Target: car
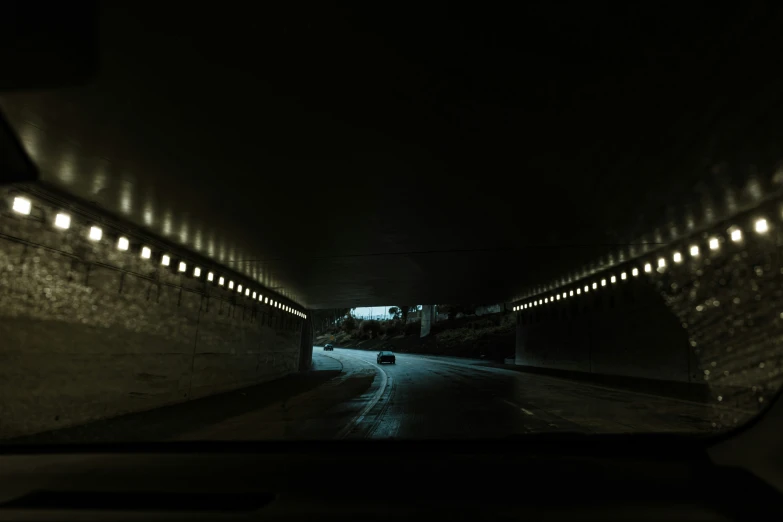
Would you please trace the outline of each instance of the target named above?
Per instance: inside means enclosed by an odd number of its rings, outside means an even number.
[[[333,351],[334,349],[333,345],[331,344],[326,344],[323,349],[325,351]]]
[[[396,364],[396,358],[393,352],[389,351],[380,351],[377,356],[377,364],[381,364],[385,362],[388,362],[392,364]]]

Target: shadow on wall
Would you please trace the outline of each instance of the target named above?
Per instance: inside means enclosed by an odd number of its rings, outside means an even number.
[[[521,313],[517,329],[516,364],[546,368],[684,382],[690,382],[695,378],[696,364],[688,343],[687,333],[652,285],[645,281],[634,280],[616,284],[617,288],[596,289],[577,299],[563,300],[547,306],[537,307],[531,312]]]
[[[297,371],[300,360],[301,322],[268,306],[256,304],[207,283],[161,267],[130,252],[119,252],[111,241],[92,242],[81,236],[81,227],[56,231],[43,216],[18,217],[5,213],[0,221],[0,437],[7,438],[55,429],[183,401],[264,382]]]

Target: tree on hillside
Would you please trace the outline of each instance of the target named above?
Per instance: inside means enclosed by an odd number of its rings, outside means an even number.
[[[412,311],[416,312],[416,307],[411,305],[398,305],[397,307],[399,310],[400,316],[402,320],[403,323],[407,323],[407,319],[408,313]]]

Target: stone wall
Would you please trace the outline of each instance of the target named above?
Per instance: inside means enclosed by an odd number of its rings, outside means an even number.
[[[111,229],[103,225],[107,235],[98,243],[87,239],[85,223],[76,223],[66,231],[52,226],[56,209],[37,203],[31,216],[21,216],[5,208],[0,216],[0,437],[5,438],[65,427],[135,411],[144,410],[268,381],[299,370],[302,320],[212,283],[177,272],[176,267],[162,267],[158,261],[141,258],[137,250],[118,251]]]

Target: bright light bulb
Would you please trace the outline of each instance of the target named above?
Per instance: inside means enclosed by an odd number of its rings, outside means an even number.
[[[228,287],[229,289],[233,289],[234,287],[234,283],[233,281],[229,281]]]
[[[150,259],[151,257],[151,249],[148,247],[144,246],[141,250],[141,254],[140,254],[143,259]]]
[[[666,266],[666,262],[664,258],[659,258],[658,262],[658,266],[659,268],[663,268]]]
[[[601,282],[601,286],[603,286],[601,287],[606,286],[606,279],[602,279]]]
[[[193,272],[193,276],[198,278],[201,274],[201,270],[199,267],[195,267]]]
[[[577,289],[576,292],[577,295],[580,295],[581,293],[581,289]]]
[[[258,297],[259,302],[263,302],[263,298],[262,294],[259,294]]]
[[[181,272],[185,272],[187,268],[187,266],[185,262],[181,260],[178,266],[178,271]]]
[[[690,247],[690,252],[691,256],[696,257],[699,255],[699,247],[696,245],[694,245]]]
[[[268,298],[264,298],[264,303],[267,304],[268,304],[268,302],[269,298],[267,297]]]
[[[248,289],[250,288],[246,289],[245,294],[245,296],[249,296],[250,294],[250,289]]]
[[[673,255],[673,259],[675,263],[679,263],[682,262],[682,256],[679,252],[675,252]]]
[[[574,295],[574,291],[572,289],[569,294],[569,296],[573,296]]]
[[[256,299],[257,295],[257,292],[254,291],[253,294],[253,299]]]
[[[557,300],[560,300],[561,296],[558,294],[556,297]]]
[[[91,226],[88,237],[92,240],[95,241],[99,241],[102,237],[102,229],[96,226]]]
[[[616,283],[616,276],[612,275],[610,280],[612,284]]]
[[[161,259],[161,264],[164,266],[169,266],[170,264],[170,256],[166,255],[163,255]]]
[[[637,268],[633,268],[632,271],[632,275],[635,277],[637,277],[639,273],[638,269]]]
[[[737,242],[741,241],[742,237],[742,235],[741,230],[737,229],[734,229],[731,233],[731,237],[732,241]]]
[[[240,283],[237,288],[238,293],[241,293],[242,291],[243,286]]]
[[[597,283],[594,282],[592,286],[593,289],[597,289],[597,285],[598,287]]]
[[[12,208],[15,212],[26,215],[29,215],[31,211],[31,201],[26,198],[18,196],[14,198]]]
[[[562,295],[564,299],[567,297],[567,296],[565,291]]]
[[[624,272],[622,273],[621,274],[621,280],[626,280],[627,278],[627,274],[628,273]]]
[[[650,263],[646,263],[644,266],[644,270],[646,273],[650,273],[652,271],[652,267]]]
[[[545,298],[544,301],[545,304],[548,304],[548,298]]]
[[[58,213],[55,218],[55,222],[54,223],[56,227],[63,229],[68,229],[71,223],[71,219],[69,215],[62,213]]]
[[[120,250],[127,251],[129,248],[129,241],[128,239],[124,237],[120,237],[118,240],[117,247]]]
[[[214,276],[213,272],[209,272],[207,275],[207,279],[210,283],[211,282],[214,280]]]
[[[709,246],[711,250],[717,250],[719,247],[719,240],[716,238],[711,238],[709,241]]]
[[[766,219],[760,219],[755,222],[755,231],[758,233],[764,233],[768,231],[768,225]]]
[[[589,287],[587,284],[584,288],[584,292],[586,293],[589,292]]]

